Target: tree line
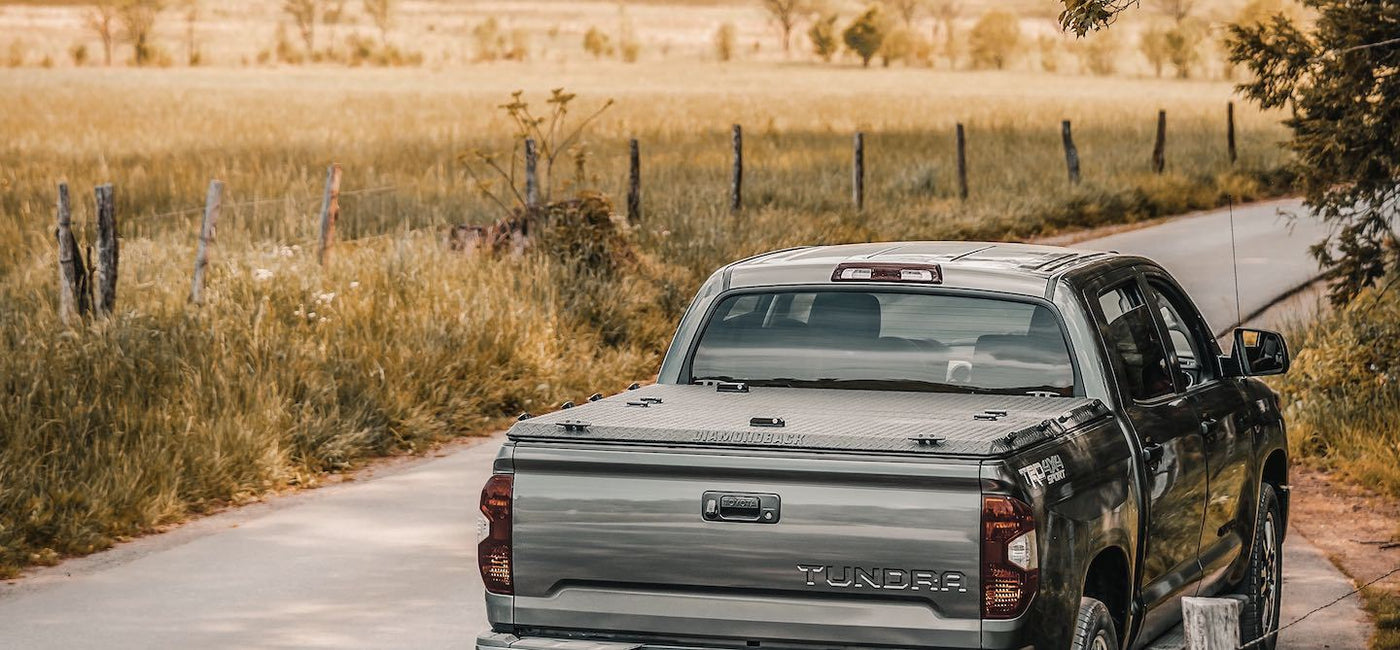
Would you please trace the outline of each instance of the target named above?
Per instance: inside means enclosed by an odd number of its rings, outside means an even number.
[[[1053,34],[1027,35],[1018,16],[1003,9],[991,8],[976,19],[965,35],[957,32],[963,8],[956,0],[888,0],[872,3],[843,24],[843,17],[820,0],[758,0],[776,32],[783,52],[790,54],[803,27],[813,55],[826,63],[844,53],[859,59],[864,67],[876,60],[887,66],[894,62],[932,65],[935,59],[945,60],[948,66],[1003,69],[1019,57],[1036,58],[1041,68],[1049,73],[1060,70],[1061,49],[1079,58],[1083,70],[1100,75],[1115,73],[1125,58],[1124,44],[1117,32],[1106,31],[1067,44]],[[1220,33],[1200,14],[1195,0],[1149,0],[1147,7],[1156,18],[1138,36],[1137,49],[1159,78],[1170,69],[1174,76],[1188,79],[1211,51],[1228,70],[1231,64],[1224,39],[1212,38]],[[1230,23],[1251,26],[1278,14],[1291,15],[1298,13],[1288,0],[1249,0]]]
[[[360,11],[378,33],[378,42],[355,33],[346,38],[343,50],[323,41],[318,50],[318,31],[324,29],[330,32],[330,40],[334,41],[336,26],[346,23],[351,11],[347,0],[282,0],[280,8],[286,22],[280,22],[274,48],[258,55],[260,62],[266,62],[275,56],[280,61],[298,63],[306,61],[337,60],[353,63],[402,64],[421,60],[421,56],[404,53],[390,43],[389,34],[395,23],[398,0],[362,0],[358,3]],[[204,58],[199,46],[196,27],[203,11],[201,0],[95,0],[84,13],[84,25],[100,41],[103,65],[113,66],[118,45],[130,46],[129,63],[134,66],[171,65],[175,57],[156,43],[154,35],[159,22],[174,12],[183,23],[182,55],[188,66],[200,65]],[[85,65],[91,57],[85,45],[75,45],[70,52],[76,65]],[[288,22],[296,32],[301,43],[293,43],[286,34]]]

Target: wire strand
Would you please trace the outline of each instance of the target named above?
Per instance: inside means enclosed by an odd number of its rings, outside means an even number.
[[[313,196],[299,199],[292,197],[277,197],[254,199],[242,202],[226,203],[220,206],[224,209],[235,209],[269,203],[284,202],[301,202],[306,203],[321,200],[322,196]],[[181,216],[189,216],[201,214],[206,208],[202,206],[157,214],[137,217],[141,219],[160,219]],[[396,186],[390,185],[343,192],[339,193],[338,197],[355,196],[405,189],[405,186]]]
[[[1338,603],[1393,575],[1400,572],[1400,567],[1397,567],[1365,584],[1358,587],[1326,604],[1313,609],[1288,624],[1281,627],[1241,646],[1239,650],[1244,650],[1264,644],[1268,639],[1301,622],[1309,617]]]

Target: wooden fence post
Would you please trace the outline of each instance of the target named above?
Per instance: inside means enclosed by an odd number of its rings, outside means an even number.
[[[1233,102],[1227,103],[1227,142],[1228,156],[1230,164],[1234,165],[1237,160],[1234,107]]]
[[[57,217],[57,226],[55,232],[58,248],[59,284],[59,315],[64,325],[69,326],[86,314],[88,307],[88,298],[86,268],[83,258],[71,229],[71,211],[68,185],[61,182],[58,186]]]
[[[863,210],[864,194],[865,166],[864,155],[864,136],[863,132],[857,132],[854,137],[853,184],[853,201],[857,211]]]
[[[1071,185],[1076,185],[1080,183],[1080,162],[1076,147],[1073,140],[1070,120],[1062,120],[1062,137],[1065,154],[1069,180]]]
[[[1166,110],[1159,110],[1156,135],[1156,140],[1153,151],[1152,159],[1153,171],[1157,174],[1163,174],[1165,167],[1166,118]]]
[[[208,260],[209,248],[214,241],[217,221],[221,209],[223,182],[216,180],[212,180],[209,186],[204,214],[199,238],[190,298],[190,302],[201,305],[205,271]]]
[[[1209,598],[1187,597],[1182,600],[1184,625],[1188,650],[1236,650],[1240,644],[1240,629],[1239,622],[1242,605],[1242,601],[1234,598]]]
[[[742,130],[740,125],[736,124],[732,128],[733,167],[732,165],[730,208],[731,212],[738,213],[742,207],[743,157],[742,136]]]
[[[969,194],[967,176],[967,168],[965,150],[965,133],[963,123],[957,123],[956,127],[957,171],[958,175],[959,195],[962,200],[967,200]]]
[[[334,243],[334,230],[340,211],[338,203],[342,172],[340,164],[333,164],[328,168],[326,184],[324,189],[320,223],[320,242],[318,255],[320,265],[325,266],[330,249]]]
[[[95,290],[94,312],[100,315],[109,315],[115,308],[119,253],[117,237],[117,227],[114,209],[114,188],[110,183],[95,188],[97,212],[97,246],[96,267],[93,283]]]
[[[642,217],[641,202],[641,187],[639,145],[638,140],[634,138],[629,141],[629,176],[627,200],[627,212],[629,223],[639,223]]]
[[[532,211],[538,207],[540,201],[538,175],[537,171],[538,165],[538,154],[536,144],[533,138],[527,138],[524,143],[526,196],[526,208]]]

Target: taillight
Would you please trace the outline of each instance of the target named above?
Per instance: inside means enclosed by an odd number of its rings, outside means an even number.
[[[481,576],[486,589],[493,593],[508,595],[513,594],[512,543],[512,516],[513,476],[509,474],[495,474],[487,481],[481,493],[480,510],[484,519],[480,524],[480,541],[478,547],[478,560]]]
[[[1003,496],[983,496],[982,516],[982,584],[984,597],[981,616],[986,619],[1013,619],[1024,613],[1037,591],[1039,574],[1037,545],[1034,515],[1029,505],[1019,500]]]

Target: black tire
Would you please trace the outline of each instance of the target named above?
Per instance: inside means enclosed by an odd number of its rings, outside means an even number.
[[[1273,485],[1262,484],[1260,499],[1247,574],[1240,589],[1247,598],[1241,613],[1241,644],[1247,643],[1268,636],[1258,647],[1270,650],[1275,649],[1279,622],[1282,593],[1282,519],[1280,505]]]
[[[1076,618],[1071,650],[1119,650],[1119,643],[1115,624],[1109,611],[1105,604],[1095,599],[1086,597],[1081,599],[1080,607]]]

